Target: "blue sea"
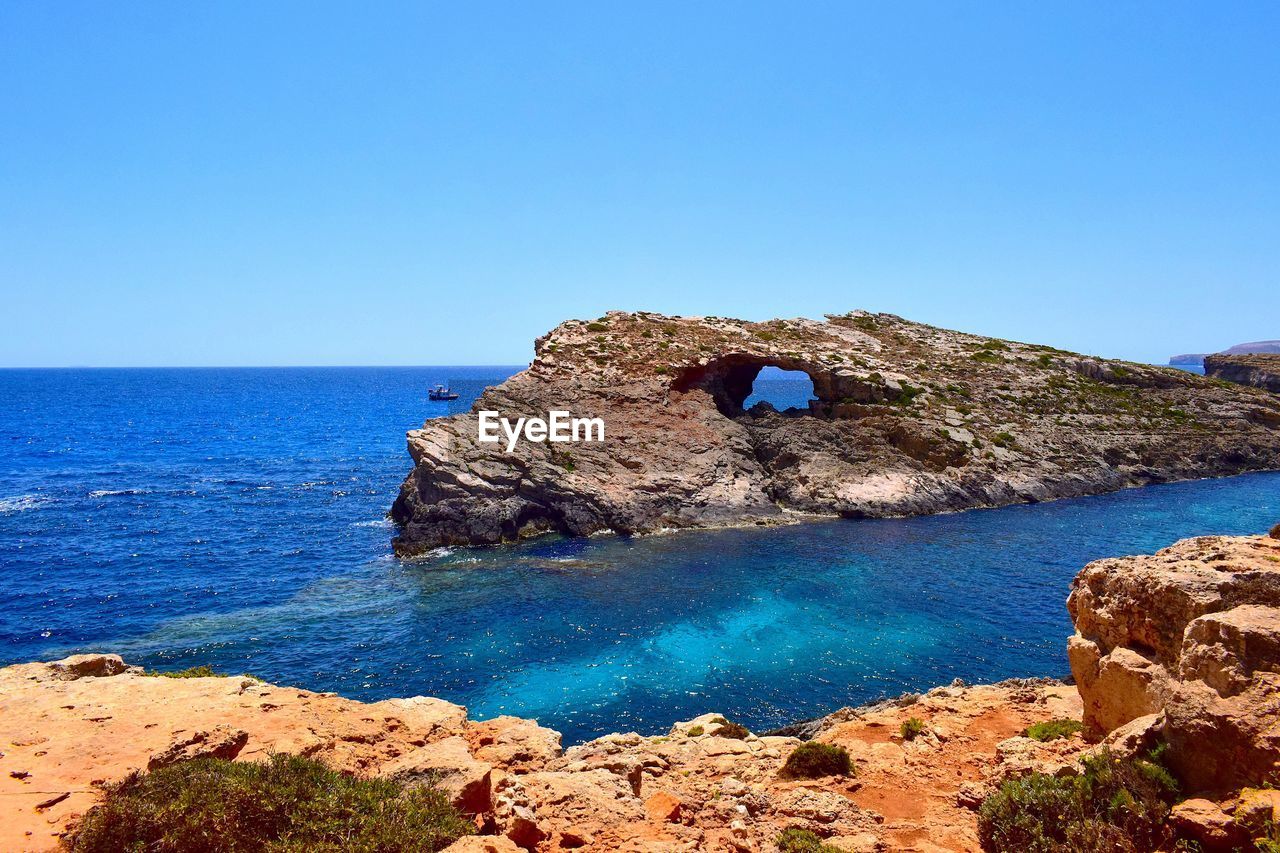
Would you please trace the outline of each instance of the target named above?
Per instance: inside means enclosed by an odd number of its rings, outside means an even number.
[[[520,547],[454,550],[417,563],[393,560],[386,512],[410,466],[403,433],[425,419],[464,409],[485,386],[502,380],[517,368],[428,367],[326,369],[0,370],[0,659],[7,664],[89,650],[111,651],[152,669],[200,665],[365,699],[424,694],[463,703],[479,718],[505,713],[533,716],[575,742],[609,731],[661,732],[674,721],[714,709],[759,730],[879,697],[950,682],[1065,674],[1066,598],[1072,576],[1090,559],[1152,550],[1191,534],[1261,532],[1280,520],[1280,473],[1176,484],[1092,498],[909,520],[824,522],[783,528],[682,533],[641,539],[539,540]],[[808,384],[769,374],[756,390],[781,409],[808,400]],[[428,403],[426,389],[447,382],[463,396],[455,403]]]

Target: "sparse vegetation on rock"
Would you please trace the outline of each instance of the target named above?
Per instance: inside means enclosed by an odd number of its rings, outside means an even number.
[[[406,786],[383,779],[360,779],[337,772],[316,761],[297,756],[277,755],[265,763],[202,759],[181,763],[149,773],[136,773],[106,788],[102,803],[89,811],[64,843],[72,853],[120,853],[138,850],[303,853],[316,851],[438,851],[475,830],[438,791],[426,786]]]
[[[901,724],[900,731],[901,738],[906,741],[914,740],[918,736],[925,731],[925,726],[924,721],[916,717],[910,717]]]
[[[1061,777],[1038,773],[1007,781],[982,803],[979,814],[979,834],[983,849],[992,853],[1151,853],[1173,839],[1166,822],[1177,789],[1167,771],[1155,761],[1124,759],[1105,751],[1084,759],[1079,775]]]
[[[1042,742],[1046,742],[1069,737],[1081,731],[1083,727],[1079,721],[1066,719],[1056,719],[1034,724],[1025,730],[1024,736]]]
[[[721,716],[712,719],[711,722],[720,726],[715,732],[716,736],[734,739],[745,739],[750,735],[750,731],[746,727],[734,722],[729,721],[725,718]]]
[[[798,828],[787,828],[774,840],[779,853],[843,853],[843,849],[824,843],[820,837],[810,830]]]
[[[847,776],[853,773],[852,763],[848,752],[842,747],[835,745],[810,741],[800,745],[789,755],[780,773],[784,778],[811,779],[829,776]]]
[[[235,677],[229,674],[218,672],[208,665],[197,665],[186,669],[170,671],[148,670],[144,674],[150,677],[179,678]],[[247,675],[243,677],[253,677]]]

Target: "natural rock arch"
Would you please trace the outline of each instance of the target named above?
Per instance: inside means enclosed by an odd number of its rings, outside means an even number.
[[[751,394],[755,380],[763,367],[770,366],[789,371],[804,372],[812,382],[815,396],[821,403],[836,403],[834,376],[827,370],[806,360],[784,356],[761,356],[739,353],[732,353],[716,357],[705,364],[687,367],[676,379],[672,386],[675,391],[683,393],[699,388],[711,396],[720,412],[727,417],[735,417],[744,413],[743,403]]]

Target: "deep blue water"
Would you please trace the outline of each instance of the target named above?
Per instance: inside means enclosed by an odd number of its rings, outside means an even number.
[[[877,697],[949,682],[1065,673],[1066,593],[1074,572],[1096,557],[1149,551],[1192,534],[1260,532],[1280,520],[1280,473],[1177,484],[1092,498],[912,520],[833,522],[783,528],[684,533],[643,539],[542,540],[517,548],[458,550],[425,562],[399,563],[390,557],[391,530],[383,518],[409,465],[402,434],[425,417],[455,411],[515,368],[397,369],[104,370],[0,371],[0,654],[6,663],[93,649],[115,651],[149,667],[174,668],[198,664],[367,699],[426,693],[466,704],[478,718],[506,712],[529,715],[564,731],[569,742],[613,730],[663,731],[672,721],[714,709],[763,728]],[[464,397],[452,405],[425,401],[427,386],[449,381]],[[779,408],[808,397],[802,385],[763,388]]]

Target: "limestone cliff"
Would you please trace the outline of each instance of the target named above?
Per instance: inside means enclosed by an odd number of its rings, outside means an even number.
[[[1256,354],[1254,355],[1215,355],[1207,356],[1204,363],[1206,375],[1235,383],[1259,388],[1280,394],[1280,354]]]
[[[820,321],[800,319],[756,323],[720,318],[684,318],[614,312],[592,322],[568,321],[538,340],[531,367],[482,395],[471,412],[429,421],[407,437],[414,464],[391,511],[400,528],[396,552],[411,556],[441,545],[495,543],[551,531],[572,535],[775,522],[811,515],[858,517],[899,516],[1076,496],[1164,481],[1280,467],[1280,400],[1258,390],[1233,388],[1177,370],[1099,359],[1059,350],[949,331],[888,315],[857,312]],[[606,442],[573,444],[519,443],[513,452],[477,441],[477,412],[485,408],[511,418],[546,415],[552,408],[607,421]],[[817,399],[805,412],[741,408],[759,371],[768,364],[810,375]]]

